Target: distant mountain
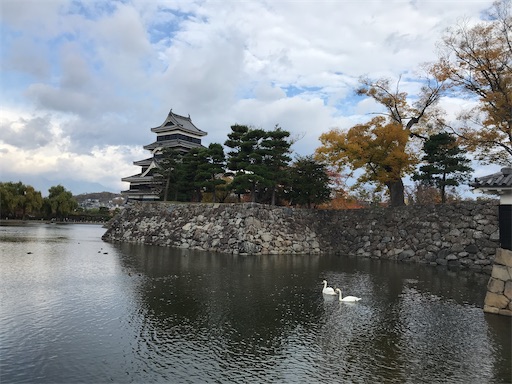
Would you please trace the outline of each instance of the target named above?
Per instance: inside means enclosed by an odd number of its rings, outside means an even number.
[[[48,196],[48,189],[53,186],[62,185],[67,190],[77,195],[83,193],[87,193],[90,191],[107,191],[112,189],[99,183],[82,181],[83,180],[61,179],[50,179],[43,175],[31,175],[27,174],[21,175],[9,172],[8,170],[0,169],[0,182],[22,182],[23,184],[32,186],[36,191],[40,191],[44,197]]]
[[[97,200],[101,203],[107,203],[114,200],[115,199],[119,199],[120,201],[124,201],[124,196],[118,193],[106,192],[97,192],[93,193],[85,193],[73,196],[77,201],[79,204],[82,203],[87,200]]]

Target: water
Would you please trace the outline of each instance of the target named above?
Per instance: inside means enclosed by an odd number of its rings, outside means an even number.
[[[7,383],[259,383],[263,382],[296,383],[336,382],[341,383],[511,383],[511,318],[485,314],[481,310],[488,277],[423,266],[335,256],[234,256],[128,244],[108,244],[99,239],[105,230],[99,226],[31,224],[22,226],[0,225],[0,383]],[[321,283],[324,278],[332,285],[343,287],[345,294],[363,297],[359,303],[349,304],[322,298]]]

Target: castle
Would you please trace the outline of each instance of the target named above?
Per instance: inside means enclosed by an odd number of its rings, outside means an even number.
[[[157,133],[156,141],[143,147],[145,149],[151,151],[152,156],[143,160],[135,161],[133,164],[141,167],[141,172],[135,175],[123,178],[120,180],[130,183],[129,189],[121,192],[128,200],[149,201],[159,200],[160,196],[161,185],[154,177],[159,167],[158,162],[162,155],[162,149],[167,148],[187,153],[191,148],[202,147],[201,138],[208,134],[197,128],[192,122],[190,115],[187,117],[173,113],[171,109],[165,121],[158,127],[151,128],[152,132]]]

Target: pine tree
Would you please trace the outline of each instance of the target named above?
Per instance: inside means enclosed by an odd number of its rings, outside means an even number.
[[[309,208],[315,205],[328,201],[330,198],[331,190],[329,186],[329,176],[325,165],[314,160],[312,156],[308,156],[297,158],[290,169],[290,182],[288,196],[292,205],[305,205]]]
[[[460,183],[469,179],[472,169],[469,165],[470,161],[465,156],[462,149],[457,146],[455,138],[448,133],[445,132],[433,135],[425,142],[423,148],[425,155],[422,159],[427,164],[420,166],[418,173],[413,174],[413,180],[420,181],[427,185],[434,186],[439,189],[442,203],[446,203],[446,195],[445,191],[447,186],[458,186]]]
[[[170,197],[174,201],[178,200],[178,190],[177,185],[180,172],[180,168],[182,165],[182,161],[183,153],[169,148],[165,148],[157,159],[158,165],[158,172],[155,173],[154,178],[157,184],[163,184],[163,201],[167,201]]]
[[[262,169],[264,173],[262,176],[266,179],[264,183],[268,186],[271,198],[270,204],[275,206],[278,187],[286,182],[287,176],[288,164],[291,159],[289,155],[291,144],[288,139],[291,133],[282,129],[276,125],[275,130],[267,132],[267,137],[262,141],[262,146],[264,153],[264,157],[263,162],[264,166]]]
[[[189,201],[198,202],[202,201],[202,183],[196,180],[196,177],[199,171],[199,167],[203,164],[207,162],[207,156],[208,148],[193,148],[183,156],[183,165],[180,169],[180,173],[178,181],[178,187],[182,195],[182,200]]]
[[[265,152],[262,146],[262,142],[266,137],[265,131],[261,129],[252,129],[246,126],[236,125],[231,126],[232,132],[228,135],[228,139],[225,143],[226,146],[234,150],[228,152],[228,168],[235,173],[231,187],[235,191],[240,194],[250,190],[251,202],[256,202],[258,189],[264,184],[265,179],[262,175],[265,171],[263,160]]]
[[[195,180],[198,185],[205,188],[212,193],[212,199],[215,204],[216,200],[216,189],[217,187],[226,183],[224,179],[220,178],[219,175],[223,175],[225,171],[225,156],[224,151],[221,145],[217,143],[211,143],[205,153],[205,162],[200,164],[199,165]]]

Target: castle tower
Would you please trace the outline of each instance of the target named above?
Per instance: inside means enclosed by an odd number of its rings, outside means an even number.
[[[123,178],[120,180],[130,183],[129,189],[121,192],[128,200],[149,201],[159,200],[159,184],[154,179],[153,175],[158,166],[158,159],[164,148],[171,148],[177,151],[187,152],[191,149],[197,147],[203,147],[200,138],[208,134],[197,128],[192,122],[190,116],[186,117],[173,113],[171,109],[165,121],[158,127],[151,128],[152,132],[157,133],[156,141],[143,147],[151,152],[152,156],[146,159],[135,161],[133,164],[141,167],[141,172],[135,175]]]

